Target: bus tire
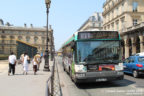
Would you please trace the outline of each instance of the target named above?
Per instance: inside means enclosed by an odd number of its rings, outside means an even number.
[[[65,70],[64,63],[62,65],[63,67],[64,72]]]
[[[69,68],[69,72],[71,80],[73,81],[72,72],[71,68],[70,70]]]
[[[66,71],[64,66],[63,65],[63,70]]]

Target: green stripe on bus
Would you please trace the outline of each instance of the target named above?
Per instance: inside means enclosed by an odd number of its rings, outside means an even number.
[[[72,64],[71,69],[72,67],[72,75],[74,75],[75,71],[74,70],[74,66],[75,64],[73,60]]]

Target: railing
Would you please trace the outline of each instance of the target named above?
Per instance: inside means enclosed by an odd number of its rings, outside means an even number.
[[[60,84],[59,75],[57,64],[55,60],[55,57],[54,57],[52,69],[51,68],[52,72],[51,75],[47,81],[46,88],[46,95],[44,96],[62,96],[62,92]]]
[[[54,78],[54,93],[53,91],[54,95],[52,96],[63,96],[62,93],[60,82],[59,76],[59,72],[57,64],[58,64],[58,59],[57,62],[55,64],[55,71],[54,75],[55,73]]]
[[[133,30],[144,26],[144,22],[143,22],[139,24],[137,24],[128,28],[127,27],[127,31]]]
[[[118,31],[120,32],[124,32],[131,31],[138,28],[144,27],[144,22],[137,24],[127,28],[125,28],[121,30]]]
[[[51,75],[48,79],[46,83],[46,95],[44,96],[53,96],[54,85],[53,87],[54,83],[54,76],[55,62],[55,58],[53,64],[51,71],[52,69],[51,74]]]

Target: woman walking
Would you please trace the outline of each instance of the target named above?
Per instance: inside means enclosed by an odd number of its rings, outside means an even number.
[[[29,62],[28,62],[30,59],[28,55],[26,54],[28,53],[24,53],[23,66],[23,71],[24,69],[23,75],[26,74],[27,76],[28,72],[28,68]]]
[[[34,75],[36,75],[38,64],[38,62],[36,56],[34,56],[33,61],[33,67]]]
[[[39,69],[40,61],[40,56],[38,52],[34,57],[33,62],[33,68],[34,74],[35,76],[38,69]]]

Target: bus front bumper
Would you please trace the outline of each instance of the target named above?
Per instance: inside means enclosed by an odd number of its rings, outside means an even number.
[[[96,82],[109,81],[118,80],[122,80],[124,77],[124,75],[122,71],[102,71],[100,72],[92,72],[80,73],[76,73],[75,75],[76,79],[75,77],[75,82],[79,83],[90,82]]]

